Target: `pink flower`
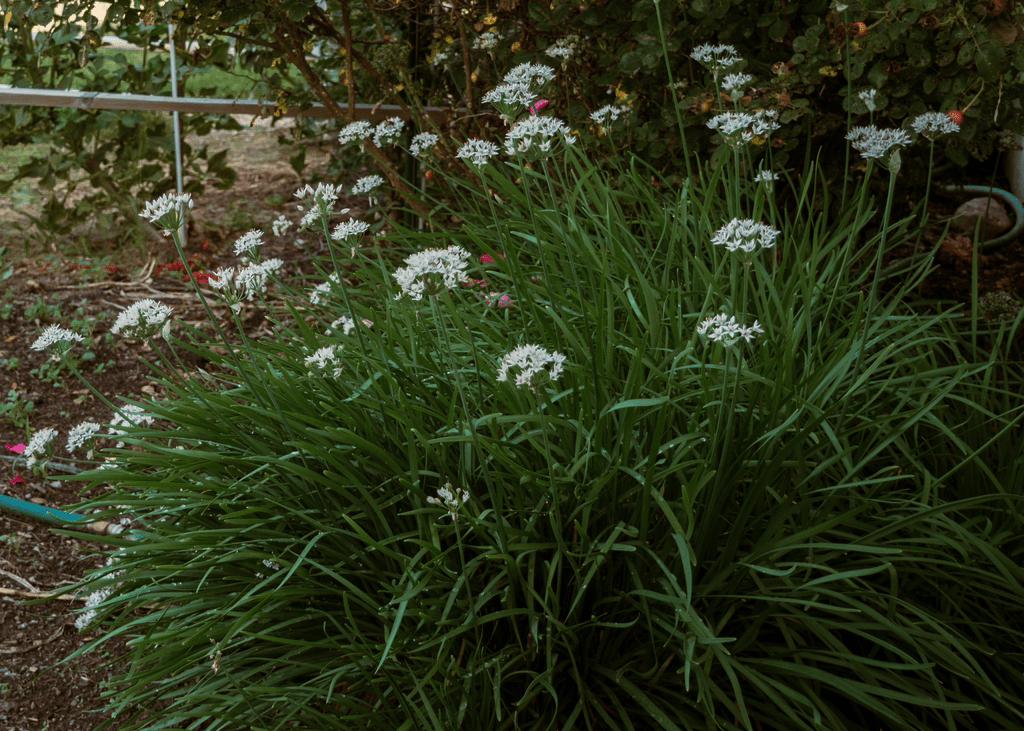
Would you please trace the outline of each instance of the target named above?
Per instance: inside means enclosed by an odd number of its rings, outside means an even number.
[[[514,302],[509,295],[502,294],[497,300],[486,299],[486,306],[496,306],[503,309],[514,307]],[[488,295],[493,298],[500,293],[492,292]]]
[[[11,478],[10,483],[12,486],[14,485],[27,483],[19,474],[12,479]]]
[[[531,115],[535,115],[549,104],[549,100],[538,100],[535,104],[530,106],[529,110]]]
[[[494,259],[490,254],[485,254],[480,257],[480,263],[494,263]]]
[[[5,444],[6,448],[10,451],[17,453],[23,453],[25,450],[27,445],[23,444],[17,444],[13,445],[9,444]]]

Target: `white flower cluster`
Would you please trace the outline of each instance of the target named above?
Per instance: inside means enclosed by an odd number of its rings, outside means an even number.
[[[234,254],[238,256],[248,253],[265,243],[260,239],[263,235],[263,231],[257,229],[253,229],[248,232],[235,241]]]
[[[859,99],[864,103],[869,112],[873,112],[877,110],[876,101],[877,90],[873,88],[869,89],[863,90],[858,93]]]
[[[338,137],[340,144],[345,145],[353,141],[365,139],[371,137],[374,133],[373,125],[369,122],[364,120],[362,121],[356,121],[349,124],[340,131]]]
[[[352,219],[342,223],[335,227],[331,234],[332,238],[342,240],[352,236],[360,236],[369,230],[369,224],[365,222]]]
[[[99,423],[89,421],[85,421],[73,427],[69,432],[66,447],[68,452],[72,452],[88,443],[92,441],[101,428]],[[87,459],[91,459],[93,455],[91,447],[87,453]]]
[[[339,285],[343,284],[340,277],[336,272],[329,275],[327,281],[321,283],[314,288],[310,296],[310,302],[314,305],[320,305],[328,294],[332,291],[334,285]]]
[[[418,156],[423,152],[434,146],[438,143],[439,138],[436,134],[428,132],[416,134],[412,139],[410,149],[411,154]]]
[[[928,112],[920,115],[911,122],[911,126],[917,133],[922,135],[931,141],[942,135],[955,133],[959,131],[958,125],[947,115],[937,112]]]
[[[170,306],[157,302],[152,299],[144,299],[134,303],[120,312],[110,332],[115,335],[122,334],[126,337],[146,339],[153,337],[159,332],[165,340],[170,336],[170,316],[173,310]]]
[[[470,253],[456,244],[445,249],[429,249],[414,253],[405,259],[406,266],[394,272],[393,276],[402,290],[394,299],[399,299],[403,296],[408,296],[414,300],[421,300],[424,295],[435,296],[452,289],[460,284],[468,281],[465,271]]]
[[[369,175],[358,179],[352,187],[350,191],[351,195],[366,195],[370,193],[375,189],[385,183],[384,178],[378,175]]]
[[[182,225],[187,215],[187,211],[195,207],[190,194],[185,193],[181,195],[167,193],[153,201],[149,201],[145,204],[143,212],[138,215],[155,224],[159,224],[164,230],[165,236]]]
[[[57,434],[57,430],[52,428],[43,428],[33,434],[22,454],[27,460],[27,466],[31,468],[36,464],[38,457],[44,455],[47,451],[50,444]]]
[[[740,97],[746,86],[753,78],[751,75],[743,73],[736,73],[725,76],[722,85],[725,90],[733,94],[734,100]]]
[[[286,233],[293,223],[282,214],[272,222],[271,226],[274,236],[279,237]]]
[[[697,333],[706,336],[710,341],[718,342],[727,348],[732,347],[741,339],[752,342],[756,335],[765,332],[756,319],[751,327],[745,327],[738,324],[734,317],[728,317],[724,314],[706,318],[697,329]]]
[[[495,31],[487,31],[474,40],[472,47],[477,50],[490,50],[496,48],[501,36]]]
[[[568,145],[575,144],[575,138],[570,133],[569,127],[562,121],[554,117],[537,115],[527,117],[516,123],[506,135],[505,144],[505,150],[508,155],[539,156],[545,156],[551,153],[554,146],[560,141]]]
[[[386,146],[395,144],[398,140],[404,127],[405,123],[400,117],[393,117],[378,124],[374,131],[373,140],[378,147]]]
[[[741,251],[752,254],[758,247],[771,249],[780,233],[775,227],[748,219],[735,218],[717,231],[711,240],[713,245],[724,245],[729,252]]]
[[[467,490],[461,489],[453,490],[450,481],[446,481],[445,485],[437,490],[438,498],[428,497],[427,500],[428,504],[441,506],[447,509],[454,523],[458,521],[458,510],[459,506],[468,502],[470,496]]]
[[[616,105],[606,105],[591,113],[590,118],[593,122],[602,126],[608,126],[615,121],[624,113],[627,111],[624,107]]]
[[[443,66],[447,67],[453,60],[453,52],[450,50],[439,50],[428,60],[431,65],[438,66]]]
[[[541,64],[524,63],[516,66],[504,76],[503,81],[507,84],[514,85],[531,86],[535,85],[542,86],[553,80],[555,76],[554,68]]]
[[[330,334],[335,331],[340,327],[342,330],[342,334],[347,336],[355,329],[356,325],[353,319],[347,316],[342,316],[331,323],[330,328],[327,329],[327,333]],[[368,321],[364,320],[364,324]]]
[[[846,138],[865,158],[883,158],[893,147],[909,145],[912,140],[906,131],[899,129],[888,129],[882,130],[875,126],[861,126],[852,128]]]
[[[691,57],[714,73],[740,63],[742,59],[738,56],[735,47],[731,45],[715,45],[703,44],[693,49]]]
[[[546,55],[553,58],[560,58],[564,62],[569,60],[575,52],[579,39],[577,35],[573,34],[559,39],[545,50]]]
[[[52,360],[59,360],[62,355],[72,346],[74,342],[80,342],[84,340],[83,336],[73,331],[64,329],[56,325],[49,325],[33,343],[30,347],[34,350],[45,350],[56,344],[62,344],[53,357]]]
[[[319,349],[305,359],[305,364],[310,370],[311,376],[329,373],[336,378],[341,376],[344,364],[342,357],[344,346],[340,345],[331,345]]]
[[[523,110],[533,104],[537,96],[528,84],[521,83],[513,84],[506,83],[498,86],[486,93],[483,97],[483,102],[493,105],[499,112],[504,122],[509,123],[521,114]]]
[[[707,122],[707,127],[717,131],[722,135],[725,142],[732,147],[738,147],[743,143],[747,143],[759,137],[766,137],[780,128],[777,118],[777,110],[759,110],[755,113],[733,112],[720,113]]]
[[[120,411],[115,413],[110,423],[110,428],[108,433],[115,436],[121,436],[127,432],[119,428],[123,426],[139,427],[152,424],[155,420],[153,416],[146,413],[143,407],[132,404],[125,404],[120,407]],[[119,443],[118,446],[123,446],[123,443]]]
[[[515,385],[520,387],[525,386],[536,389],[542,384],[544,375],[551,381],[556,380],[562,372],[566,356],[557,352],[549,353],[542,347],[530,344],[517,347],[505,355],[500,363],[497,380],[503,382],[509,380],[510,370],[516,369],[515,378]],[[551,366],[545,372],[545,366]]]
[[[310,226],[322,217],[327,218],[333,215],[346,213],[349,209],[345,208],[334,212],[333,207],[342,192],[342,186],[325,183],[319,183],[315,189],[308,184],[294,194],[310,209],[304,215],[300,222],[300,229]],[[304,206],[299,206],[300,211],[304,210]]]
[[[762,183],[771,188],[773,185],[779,178],[778,174],[767,170],[760,170],[754,177],[754,183]]]
[[[76,618],[75,625],[80,631],[85,629],[92,623],[96,616],[95,607],[100,604],[112,594],[112,587],[104,587],[88,595],[84,606],[85,610]]]
[[[259,263],[252,263],[236,271],[230,267],[220,269],[210,276],[209,283],[211,287],[217,291],[232,305],[242,299],[252,300],[265,294],[268,278],[282,267],[284,263],[281,259],[273,258]]]
[[[499,153],[499,148],[495,143],[488,141],[477,139],[470,139],[458,150],[456,157],[463,159],[467,159],[477,166],[481,166],[487,163],[489,159]]]

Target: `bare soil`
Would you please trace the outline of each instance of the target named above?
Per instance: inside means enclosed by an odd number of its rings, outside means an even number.
[[[149,355],[141,344],[105,336],[119,309],[147,296],[174,306],[176,319],[198,322],[206,319],[198,301],[176,273],[159,267],[176,259],[168,242],[145,251],[106,249],[102,259],[60,256],[59,249],[32,252],[0,267],[0,338],[0,404],[21,405],[0,415],[0,494],[58,508],[79,503],[78,484],[32,474],[3,444],[25,443],[29,434],[47,426],[59,430],[55,458],[76,465],[82,454],[68,454],[64,443],[69,429],[83,421],[109,422],[111,411],[82,385],[65,375],[45,380],[45,356],[29,347],[48,324],[93,323],[93,338],[82,347],[94,355],[81,364],[87,379],[109,399],[159,396],[142,359]],[[119,670],[117,659],[126,649],[121,640],[109,642],[104,650],[71,662],[61,661],[94,635],[78,632],[74,622],[85,596],[47,598],[47,594],[71,584],[102,562],[93,543],[9,512],[0,512],[0,727],[12,731],[92,731],[104,720],[103,680]],[[206,271],[236,263],[231,243],[251,227],[268,231],[264,256],[278,256],[289,263],[290,273],[308,270],[310,251],[296,246],[291,235],[276,239],[269,234],[271,221],[282,213],[297,221],[295,190],[303,183],[287,162],[296,149],[277,144],[277,131],[253,129],[238,133],[218,133],[231,152],[229,163],[239,171],[239,183],[230,191],[210,191],[197,199],[186,252]],[[970,241],[945,244],[938,268],[921,290],[924,297],[965,303],[971,300]],[[1024,298],[1024,246],[1018,241],[981,257],[980,292],[1002,291]],[[936,220],[950,215],[961,199],[937,194],[930,215]],[[311,171],[323,168],[328,151],[310,148]],[[246,324],[255,334],[268,326],[259,312],[252,312]],[[23,246],[7,233],[5,242],[16,255]],[[347,202],[357,217],[360,200]]]

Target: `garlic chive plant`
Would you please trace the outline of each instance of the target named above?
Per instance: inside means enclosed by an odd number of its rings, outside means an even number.
[[[272,335],[254,341],[241,330],[207,339],[199,330],[174,328],[168,341],[211,364],[189,378],[164,364],[165,398],[140,405],[115,426],[124,448],[98,452],[104,466],[75,478],[112,488],[82,505],[99,518],[136,515],[136,530],[106,539],[111,562],[80,586],[92,596],[79,621],[90,632],[131,639],[108,694],[120,729],[602,729],[889,730],[1017,728],[1023,716],[1021,514],[1019,367],[968,350],[955,315],[909,306],[915,276],[882,299],[872,269],[889,231],[887,206],[878,236],[860,236],[877,217],[864,203],[830,219],[816,167],[787,182],[800,206],[772,207],[775,174],[729,164],[751,149],[698,162],[685,186],[662,180],[637,159],[603,160],[591,152],[598,139],[556,104],[535,104],[555,72],[531,62],[511,69],[491,101],[510,122],[498,140],[413,137],[419,155],[442,141],[473,174],[444,171],[452,183],[422,229],[388,221],[385,248],[358,218],[339,223],[341,191],[325,184],[300,191],[304,227],[324,243],[320,280],[292,283],[285,263],[260,259],[255,231],[237,244],[249,268],[211,276],[211,309],[251,301],[274,325]],[[895,182],[903,134],[858,132],[852,141],[880,154]],[[740,63],[734,48],[695,48],[693,56],[716,76]],[[718,132],[739,138],[778,121],[768,112],[723,120]],[[389,134],[357,121],[341,132],[343,143]],[[182,210],[160,204],[151,214],[175,232]],[[157,327],[140,306],[138,322]]]

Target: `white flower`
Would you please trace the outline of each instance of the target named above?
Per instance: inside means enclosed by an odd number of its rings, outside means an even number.
[[[68,452],[72,452],[90,442],[101,428],[99,423],[89,421],[85,421],[73,427],[69,432],[66,447]],[[91,448],[87,454],[87,458],[93,457]]]
[[[518,122],[506,135],[505,146],[506,153],[510,155],[522,155],[541,156],[549,154],[555,144],[561,140],[568,145],[574,144],[575,138],[570,133],[569,127],[563,121],[551,116],[537,116],[527,117]]]
[[[623,107],[615,105],[607,105],[600,108],[591,114],[590,118],[593,122],[602,126],[608,126],[619,118],[627,110]]]
[[[324,300],[324,298],[332,291],[334,283],[340,286],[342,284],[340,276],[336,273],[333,273],[328,276],[328,280],[316,286],[312,292],[310,298],[311,305],[320,305]]]
[[[57,430],[52,428],[44,428],[34,433],[22,454],[23,457],[27,458],[27,466],[31,468],[36,464],[37,456],[44,455],[50,442],[57,436]]]
[[[349,192],[353,195],[363,195],[371,193],[374,189],[384,184],[385,182],[384,178],[378,175],[369,175],[358,179]]]
[[[253,229],[248,232],[238,239],[235,244],[234,253],[237,256],[247,253],[260,246],[264,243],[261,239],[263,232],[257,229]]]
[[[356,140],[362,140],[372,136],[374,132],[372,124],[367,121],[356,121],[349,124],[340,131],[338,137],[340,144],[345,145]]]
[[[527,107],[533,103],[537,96],[526,84],[501,84],[488,92],[482,98],[482,102],[496,105],[515,106]]]
[[[91,624],[97,614],[94,608],[103,602],[112,592],[112,587],[104,587],[92,593],[87,598],[85,602],[85,611],[79,614],[75,622],[76,629],[83,630]]]
[[[703,44],[693,49],[691,57],[717,75],[719,71],[740,63],[742,59],[738,56],[735,47],[730,45],[715,45]]]
[[[235,271],[233,267],[226,267],[217,270],[210,275],[208,282],[213,289],[223,294],[228,295],[232,293],[235,275]]]
[[[163,336],[166,340],[170,330],[170,316],[173,310],[170,306],[157,302],[152,299],[144,299],[136,302],[120,312],[110,332],[115,335],[120,334],[132,338],[150,338],[163,328]]]
[[[405,123],[400,117],[393,117],[378,124],[374,132],[374,144],[380,147],[394,144],[399,138],[404,127]]]
[[[779,179],[778,174],[765,170],[760,170],[754,177],[754,183],[763,183],[772,188],[773,183]]]
[[[64,329],[56,325],[49,325],[33,343],[30,347],[34,350],[44,350],[55,344],[69,343],[59,349],[53,359],[58,360],[71,346],[75,342],[80,342],[84,340],[83,336],[73,331]]]
[[[281,259],[273,258],[261,263],[253,263],[239,270],[235,277],[235,283],[245,299],[252,299],[265,294],[267,281],[271,274],[277,272],[284,263]]]
[[[474,40],[472,47],[478,50],[489,50],[496,47],[500,39],[499,34],[495,31],[489,31],[484,33]]]
[[[326,183],[319,183],[315,189],[308,184],[297,191],[294,195],[301,200],[308,206],[312,208],[328,211],[337,200],[342,191],[342,186],[338,186]],[[340,212],[345,213],[347,209]]]
[[[730,74],[724,77],[722,85],[726,91],[733,92],[734,98],[738,98],[742,93],[746,86],[753,78],[751,75],[743,73]]]
[[[468,281],[465,270],[470,253],[461,247],[453,245],[445,249],[429,249],[414,253],[405,259],[406,266],[396,271],[392,275],[403,291],[394,298],[399,299],[404,295],[418,301],[425,295],[436,296]]]
[[[273,234],[278,237],[282,236],[293,223],[282,214],[272,222],[271,226]]]
[[[858,96],[865,105],[869,112],[877,111],[876,102],[875,102],[877,91],[873,88],[859,91]]]
[[[566,356],[556,352],[550,353],[540,346],[530,344],[517,347],[504,356],[500,364],[497,377],[497,381],[508,381],[511,369],[517,369],[515,376],[515,386],[525,386],[535,389],[542,383],[542,375],[546,373],[548,380],[557,380],[562,371]],[[550,368],[545,373],[545,367],[550,364]]]
[[[160,225],[164,230],[165,234],[177,229],[183,224],[189,210],[195,207],[190,194],[177,195],[172,193],[167,193],[154,200],[146,203],[140,217],[149,219],[152,223]]]
[[[441,506],[447,509],[454,523],[458,521],[458,509],[460,505],[464,505],[470,498],[469,492],[463,489],[453,490],[450,481],[446,481],[445,485],[437,490],[439,498],[427,497],[427,503]]]
[[[369,224],[365,222],[352,219],[342,223],[335,227],[331,234],[332,238],[342,240],[352,236],[363,235],[369,228]]]
[[[712,341],[721,343],[726,348],[733,347],[741,338],[751,343],[756,335],[764,332],[756,319],[751,327],[743,327],[736,322],[735,317],[727,317],[724,313],[716,316],[705,319],[697,329],[698,334],[706,336]]]
[[[499,149],[497,145],[489,141],[474,139],[469,139],[457,152],[456,157],[463,159],[468,159],[477,166],[481,166],[487,163],[489,158],[499,154]]]
[[[743,219],[735,218],[716,232],[712,239],[713,245],[725,245],[728,251],[733,252],[740,250],[746,253],[753,253],[758,247],[765,248],[772,248],[780,232],[770,225],[756,222],[750,219]]]
[[[883,130],[873,126],[862,126],[851,129],[846,138],[865,158],[883,158],[893,147],[909,145],[912,140],[906,131],[899,129],[889,129]]]
[[[545,50],[546,55],[550,57],[563,59],[564,62],[570,59],[575,52],[578,41],[578,36],[574,34],[559,39]]]
[[[741,112],[724,112],[716,115],[706,123],[708,128],[719,131],[726,143],[733,147],[737,147],[743,143],[749,142],[756,137],[764,137],[781,127],[776,119],[777,113],[773,111],[760,110],[753,114]]]
[[[451,63],[453,56],[452,52],[449,50],[440,50],[435,53],[433,57],[428,59],[428,62],[435,66],[443,65],[447,67]]]
[[[936,112],[928,112],[920,115],[914,119],[911,123],[912,128],[919,134],[924,136],[931,141],[942,135],[956,133],[959,129],[958,125],[948,116],[944,114]]]
[[[411,154],[417,156],[437,144],[439,140],[437,135],[429,132],[425,132],[415,135],[411,141],[410,150]]]
[[[131,404],[125,404],[120,407],[120,412],[115,413],[110,423],[108,433],[115,436],[123,435],[127,432],[119,427],[125,426],[140,427],[154,423],[154,417],[145,413],[143,407]],[[120,448],[124,446],[124,441],[119,441],[116,446]]]
[[[330,327],[327,331],[328,334],[340,327],[342,328],[342,334],[347,336],[355,329],[356,325],[353,319],[347,316],[342,316],[331,323]]]
[[[523,63],[515,67],[504,76],[503,80],[506,84],[531,86],[535,84],[542,86],[554,79],[555,75],[554,69],[548,66],[541,64]]]
[[[331,345],[319,349],[305,359],[306,366],[310,368],[310,376],[317,375],[321,373],[330,373],[336,378],[340,376],[343,370],[344,362],[341,357],[345,346],[339,345]]]

